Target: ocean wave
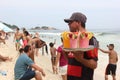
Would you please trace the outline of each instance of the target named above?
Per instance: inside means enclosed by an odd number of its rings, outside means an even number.
[[[61,35],[60,31],[59,33],[55,33],[47,32],[41,32],[38,34],[47,35],[59,35],[57,36]]]
[[[64,31],[62,30],[30,30],[32,31],[28,31],[31,32],[33,34],[37,32],[39,32],[40,35],[59,35],[57,36],[62,35],[60,34]],[[95,36],[99,36],[112,35],[117,35],[115,34],[120,35],[120,32],[118,31],[103,31],[105,30],[101,31],[102,30],[98,31],[91,31],[93,32]]]
[[[118,34],[116,35],[120,34],[120,33],[108,32],[98,32],[94,33],[95,35],[96,36],[101,36],[110,35],[114,35]]]

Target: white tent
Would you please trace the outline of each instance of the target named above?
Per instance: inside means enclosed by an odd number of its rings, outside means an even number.
[[[12,32],[14,31],[2,23],[0,21],[0,30],[2,30],[6,32]]]

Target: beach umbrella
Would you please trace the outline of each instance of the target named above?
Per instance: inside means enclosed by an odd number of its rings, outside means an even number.
[[[0,23],[0,30],[2,30],[6,32],[12,32],[14,31],[2,23]]]

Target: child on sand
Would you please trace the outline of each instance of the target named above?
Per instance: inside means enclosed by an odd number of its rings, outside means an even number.
[[[54,74],[55,74],[59,73],[56,71],[58,70],[54,68],[56,59],[56,51],[57,51],[55,47],[54,48],[54,43],[51,42],[50,44],[49,42],[51,56],[52,68]]]

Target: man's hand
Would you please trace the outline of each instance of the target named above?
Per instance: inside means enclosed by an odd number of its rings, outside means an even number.
[[[82,61],[84,57],[84,52],[80,51],[75,51],[77,52],[71,52],[73,53],[76,60],[80,62],[82,62]]]
[[[96,61],[92,59],[87,60],[87,59],[84,58],[84,52],[80,51],[82,52],[73,52],[75,59],[79,62],[88,67],[92,69],[95,69],[97,66],[97,61]]]
[[[45,77],[46,75],[44,71],[40,72],[43,74],[41,75]]]

